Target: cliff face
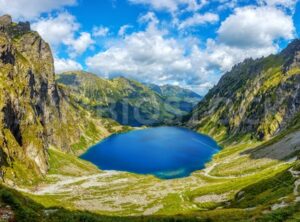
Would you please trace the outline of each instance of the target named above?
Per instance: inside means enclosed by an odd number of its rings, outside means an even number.
[[[1,165],[10,163],[15,159],[24,160],[31,168],[37,166],[42,173],[46,172],[48,167],[46,150],[47,146],[47,135],[50,133],[47,127],[52,120],[60,117],[60,101],[57,87],[55,80],[52,54],[48,44],[44,42],[36,32],[32,32],[28,23],[14,24],[9,16],[3,16],[0,20],[0,112],[0,143],[1,149],[4,154],[1,160]]]
[[[255,60],[248,59],[242,63],[237,65],[229,72],[224,75],[219,82],[196,107],[188,120],[187,125],[197,130],[211,135],[220,141],[232,138],[236,139],[246,137],[263,140],[273,136],[283,130],[289,128],[292,121],[297,118],[300,111],[300,41],[295,39],[287,48],[277,55],[272,55],[268,57]]]
[[[58,88],[55,78],[52,53],[48,44],[41,38],[37,32],[31,31],[29,23],[13,23],[10,16],[2,16],[0,19],[0,149],[1,157],[0,164],[4,175],[6,167],[13,167],[16,163],[20,163],[38,173],[46,173],[49,168],[47,150],[52,146],[67,152],[73,152],[80,144],[87,146],[105,135],[110,133],[102,125],[104,120],[94,119],[84,110],[75,104],[68,96],[68,92]]]

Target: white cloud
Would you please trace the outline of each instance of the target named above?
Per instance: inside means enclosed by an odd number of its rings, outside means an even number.
[[[54,48],[54,52],[59,46],[63,45],[67,46],[71,56],[73,57],[79,55],[83,53],[90,47],[94,44],[90,34],[85,32],[79,32],[80,24],[76,20],[74,16],[68,13],[61,13],[54,17],[51,16],[46,18],[42,18],[36,22],[32,24],[32,28],[40,33],[40,35]],[[79,37],[75,36],[79,35]]]
[[[182,9],[183,6],[184,10],[192,11],[196,11],[200,9],[210,1],[207,0],[127,0],[130,2],[134,4],[142,4],[147,5],[151,7],[156,10],[166,10],[170,12],[174,12],[179,10],[179,9],[183,10]]]
[[[106,51],[98,54],[93,57],[87,59],[87,64],[89,68],[98,72],[99,73],[103,73],[107,75],[124,74],[134,77],[139,77],[142,79],[153,79],[157,78],[166,80],[174,77],[169,73],[174,73],[174,75],[179,72],[191,69],[189,61],[184,58],[184,49],[180,47],[174,39],[165,39],[161,36],[156,34],[153,35],[148,32],[139,32],[125,38],[124,42],[117,46],[112,47]]]
[[[140,21],[148,24],[145,30],[125,36],[113,45],[111,45],[105,50],[87,59],[86,63],[90,71],[109,77],[121,75],[141,81],[159,84],[175,84],[189,88],[203,94],[218,81],[221,73],[228,71],[236,64],[247,58],[257,58],[278,52],[279,48],[277,43],[279,39],[290,39],[294,37],[294,30],[295,30],[291,16],[279,9],[274,7],[269,6],[253,7],[238,8],[226,19],[222,23],[218,31],[216,40],[208,39],[204,48],[199,48],[197,41],[193,41],[182,39],[177,39],[170,37],[169,32],[158,28],[161,27],[161,23],[153,12],[150,12],[140,18]],[[195,22],[199,24],[207,20],[212,21],[217,18],[212,19],[207,17],[195,19],[194,21],[186,22],[182,27],[192,26]]]
[[[256,48],[260,49],[263,47],[269,48],[269,47],[273,46],[275,40],[281,39],[290,39],[294,37],[295,27],[294,29],[293,21],[291,16],[287,15],[282,11],[273,7],[245,7],[236,9],[233,14],[228,17],[221,25],[218,31],[220,41],[225,44],[231,46],[243,48]]]
[[[61,44],[66,42],[69,41],[74,38],[74,33],[78,31],[80,27],[80,25],[76,22],[76,18],[72,15],[68,13],[61,13],[56,17],[52,17],[42,18],[36,22],[32,24],[32,29],[38,31],[41,36],[54,47],[56,47]]]
[[[279,46],[273,45],[263,47],[241,48],[242,47],[229,46],[225,44],[209,39],[206,45],[206,49],[200,57],[205,58],[207,66],[207,69],[217,69],[222,71],[220,72],[225,72],[230,70],[237,63],[241,62],[247,58],[258,58],[272,54],[277,52]]]
[[[180,23],[179,28],[179,29],[183,29],[194,26],[202,25],[210,23],[215,23],[219,21],[219,16],[216,14],[212,13],[198,14],[199,13],[195,14],[191,17],[187,19]]]
[[[82,70],[84,68],[79,63],[73,60],[69,59],[62,59],[56,58],[54,59],[55,71],[56,73],[60,73],[68,71]]]
[[[104,37],[108,35],[109,33],[109,28],[107,27],[102,26],[98,27],[94,27],[93,30],[93,36],[98,37]]]
[[[296,5],[299,0],[258,0],[259,5],[260,4],[264,4],[270,6],[280,6],[294,10],[292,9],[294,9]]]
[[[124,25],[122,26],[121,26],[118,32],[119,37],[120,36],[124,36],[126,34],[127,30],[133,27],[134,26],[128,25]]]
[[[86,32],[81,32],[79,37],[76,39],[71,39],[67,41],[66,40],[66,45],[70,46],[70,55],[71,57],[75,57],[78,55],[80,55],[85,52],[88,48],[92,48],[92,47],[95,42],[91,37],[91,34]]]
[[[19,19],[33,19],[37,17],[42,13],[50,12],[56,9],[59,9],[64,7],[65,6],[75,5],[76,4],[76,0],[26,0],[0,0],[0,14],[9,14],[13,16],[14,18]]]
[[[201,84],[210,81],[207,70],[200,66],[203,62],[197,58],[197,61],[186,49],[188,48],[183,41],[179,41],[173,38],[167,37],[164,30],[159,30],[150,22],[146,30],[128,35],[123,38],[106,50],[86,59],[86,64],[89,70],[109,78],[122,75],[126,77],[135,79],[144,82],[150,82],[160,84],[177,84],[185,87],[194,89],[201,93],[206,92],[207,88],[198,86]],[[190,41],[185,41],[189,43],[190,45]]]

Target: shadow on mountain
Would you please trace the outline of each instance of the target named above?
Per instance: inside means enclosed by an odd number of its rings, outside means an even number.
[[[296,131],[287,134],[287,133],[279,135],[257,147],[245,151],[239,154],[244,155],[250,155],[250,158],[255,159],[261,159],[263,158],[279,160],[283,161],[287,161],[300,155],[300,131]]]

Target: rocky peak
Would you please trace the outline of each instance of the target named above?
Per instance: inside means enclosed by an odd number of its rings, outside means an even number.
[[[23,22],[15,23],[12,21],[12,17],[9,15],[4,15],[0,17],[0,31],[5,32],[11,37],[15,38],[13,37],[19,36],[31,31],[30,23],[28,22]]]
[[[285,73],[289,70],[296,67],[300,67],[300,39],[295,39],[288,45],[286,49],[283,50],[280,54],[280,56],[282,56],[286,62],[285,63],[283,66],[283,72]]]
[[[13,23],[10,16],[7,15],[0,17],[0,78],[1,82],[0,87],[0,153],[6,153],[7,158],[3,161],[8,163],[14,160],[19,160],[27,166],[31,166],[38,171],[44,173],[48,170],[47,155],[47,149],[52,138],[53,130],[51,125],[54,119],[60,119],[60,100],[55,78],[53,63],[53,57],[49,45],[35,32],[31,32],[29,23],[25,22]]]
[[[12,24],[12,17],[9,15],[4,15],[0,17],[0,26],[8,26]]]
[[[296,52],[300,51],[300,39],[296,39],[292,41],[281,53],[281,55],[289,57],[289,56],[293,56]]]

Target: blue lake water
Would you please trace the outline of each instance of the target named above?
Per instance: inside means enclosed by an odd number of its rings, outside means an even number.
[[[215,141],[209,137],[186,129],[174,127],[159,127],[141,130],[137,130],[122,134],[116,134],[106,139],[89,149],[86,153],[81,156],[82,159],[89,161],[96,165],[103,170],[111,170],[124,171],[142,174],[151,174],[162,179],[171,179],[189,176],[194,171],[203,169],[206,163],[211,160],[212,156],[219,151],[219,147]]]

